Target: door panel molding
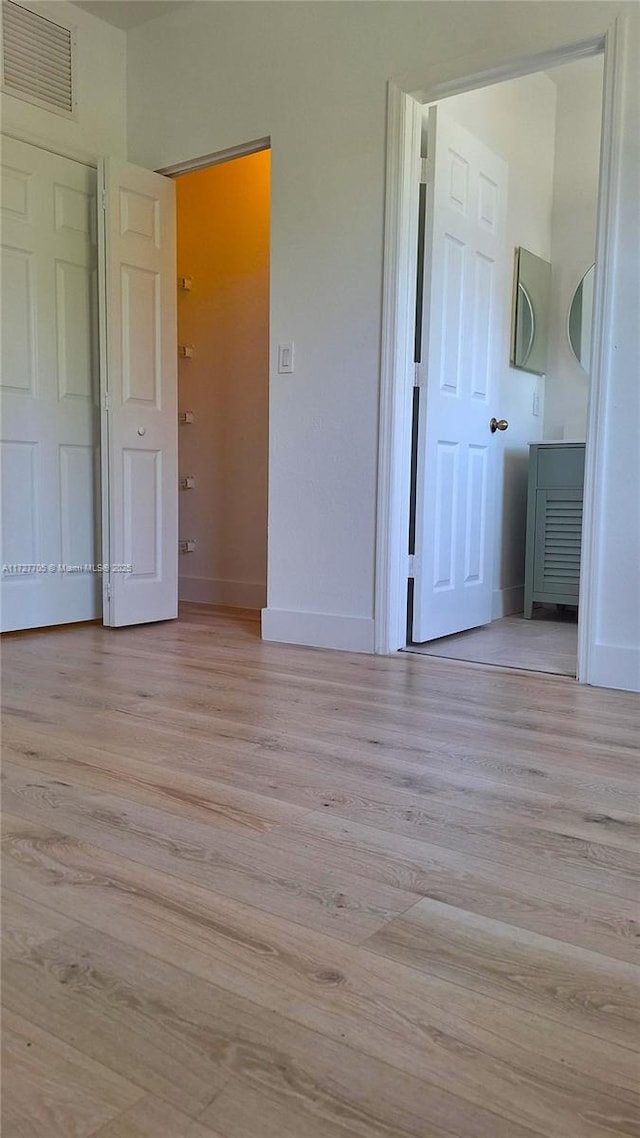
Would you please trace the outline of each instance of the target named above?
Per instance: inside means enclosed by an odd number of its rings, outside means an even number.
[[[411,641],[423,642],[488,623],[492,613],[493,534],[483,532],[494,523],[488,499],[493,500],[497,451],[489,426],[503,341],[510,262],[505,244],[509,173],[507,162],[439,105],[428,110],[429,177],[425,231],[421,364],[424,377],[418,414],[413,605]],[[484,185],[494,186],[489,201],[485,200]]]
[[[101,166],[100,308],[103,331],[101,339],[101,382],[103,446],[103,560],[109,570],[103,577],[104,619],[107,625],[120,626],[176,618],[177,612],[178,519],[177,419],[177,313],[175,184],[171,179],[123,162],[107,159]]]
[[[94,396],[97,388],[95,302],[96,231],[93,223],[96,175],[89,165],[3,134],[2,173],[3,314],[2,405],[3,450],[2,629],[6,631],[93,620],[100,612],[97,566],[100,561],[95,499],[95,456],[99,435],[99,413]]]

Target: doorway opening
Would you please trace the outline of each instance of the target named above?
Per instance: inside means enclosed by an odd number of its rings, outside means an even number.
[[[407,650],[427,655],[576,676],[581,534],[590,363],[591,321],[598,203],[604,56],[598,54],[448,97],[424,107],[421,140],[422,161],[416,300],[416,384],[413,401],[407,631]]]
[[[178,318],[179,601],[259,611],[266,604],[269,323],[270,184],[270,149],[264,148],[176,174]]]
[[[600,170],[594,287],[581,553],[577,680],[581,683],[625,687],[630,681],[626,670],[629,654],[603,643],[601,622],[602,592],[600,585],[607,557],[605,545],[611,538],[610,514],[614,503],[604,475],[614,458],[608,443],[611,398],[619,379],[606,333],[620,326],[620,295],[627,287],[627,262],[619,256],[622,240],[618,210],[627,206],[625,158],[628,120],[624,80],[630,32],[625,17],[617,14],[604,34],[560,48],[496,61],[494,53],[442,68],[426,76],[414,72],[388,84],[387,117],[387,155],[377,514],[375,598],[375,653],[389,654],[406,646],[409,508],[411,473],[412,390],[414,385],[415,297],[421,124],[424,105],[454,95],[604,53]],[[625,327],[619,333],[625,360],[628,347]],[[614,577],[624,589],[623,573]]]
[[[446,440],[438,461],[448,477],[442,479],[447,493],[442,493],[434,511],[434,503],[432,502],[432,523],[440,511],[441,533],[430,536],[429,557],[438,562],[438,570],[445,561],[450,566],[455,551],[460,561],[466,561],[458,568],[465,570],[469,584],[491,584],[491,556],[495,540],[490,535],[488,539],[478,518],[499,522],[493,527],[499,531],[504,529],[504,522],[511,520],[511,556],[498,548],[496,561],[499,576],[496,586],[489,589],[489,609],[481,615],[481,619],[468,620],[452,627],[434,627],[427,629],[427,635],[424,635],[424,621],[419,629],[422,635],[416,636],[415,609],[420,568],[424,572],[424,566],[416,563],[425,549],[424,539],[417,555],[409,558],[409,572],[402,563],[401,545],[407,550],[407,544],[404,544],[408,521],[412,525],[420,521],[420,470],[410,470],[408,439],[411,431],[409,375],[413,370],[409,354],[413,346],[413,326],[407,315],[410,311],[407,298],[413,297],[408,278],[411,264],[411,246],[415,249],[415,242],[418,235],[417,200],[418,190],[412,188],[411,178],[418,171],[419,157],[410,156],[413,147],[413,154],[418,155],[416,144],[424,111],[425,97],[418,100],[394,88],[389,89],[389,115],[391,115],[391,142],[389,142],[389,186],[393,190],[387,211],[392,220],[387,233],[387,286],[385,293],[386,327],[390,334],[384,344],[383,403],[381,403],[381,417],[384,417],[380,443],[381,491],[379,499],[379,533],[385,537],[378,545],[378,586],[377,587],[377,651],[390,651],[407,643],[405,617],[407,609],[402,599],[402,583],[404,578],[404,597],[407,597],[407,576],[410,580],[409,613],[413,641],[435,640],[449,633],[457,634],[474,625],[488,625],[494,619],[514,616],[518,609],[523,610],[524,577],[515,580],[503,571],[505,561],[509,568],[509,563],[524,565],[525,532],[526,533],[526,509],[522,509],[523,497],[526,503],[526,453],[528,451],[528,444],[542,438],[542,423],[544,422],[544,377],[528,376],[511,368],[511,377],[536,381],[537,388],[527,390],[527,384],[516,387],[514,383],[507,392],[510,399],[522,404],[524,390],[528,401],[528,421],[538,420],[538,430],[526,431],[525,439],[521,434],[507,447],[507,439],[494,448],[494,461],[500,457],[502,485],[498,486],[499,497],[495,498],[496,489],[491,487],[490,462],[484,462],[487,451],[486,438],[474,448],[474,462],[466,464],[460,459],[456,486],[456,455],[453,455],[457,436],[451,436],[451,424],[447,427],[443,438]],[[500,87],[510,74],[509,86],[515,86],[522,79],[524,83],[545,83],[553,91],[557,84],[550,74],[560,65],[574,64],[577,69],[577,60],[582,60],[586,74],[592,68],[591,77],[597,76],[597,105],[604,101],[604,116],[602,116],[602,137],[605,140],[603,189],[598,196],[598,178],[594,178],[594,192],[590,216],[591,233],[596,228],[596,214],[598,213],[598,243],[602,255],[599,258],[604,279],[607,273],[608,255],[606,216],[607,193],[612,185],[613,173],[610,165],[610,148],[613,131],[612,98],[610,98],[610,71],[608,71],[607,95],[605,100],[601,98],[601,60],[592,58],[600,55],[605,46],[602,42],[537,59],[538,67],[533,65],[533,59],[526,64],[521,61],[512,68],[504,68],[493,88],[487,84],[487,75],[479,76],[476,83],[470,80],[441,85],[442,96],[449,96],[449,92],[465,92],[458,101],[494,99],[490,123],[494,134],[502,128],[501,115],[507,114],[495,105]],[[585,438],[584,420],[589,387],[585,369],[581,370],[577,361],[573,362],[580,377],[582,407],[575,407],[574,411],[566,405],[563,410],[567,418],[548,429],[547,443],[570,444],[575,437],[579,438],[577,445],[582,445],[582,462],[584,458],[584,442],[580,443],[580,435]],[[458,317],[455,310],[462,308],[462,288],[456,296],[456,289],[451,286],[456,274],[451,270],[456,269],[456,257],[449,258],[449,281],[448,282],[450,304],[440,301],[440,312],[437,311],[437,302],[431,306],[436,308],[435,336],[433,336],[434,325],[430,329],[427,321],[425,336],[428,351],[433,346],[429,343],[429,332],[436,341],[445,324],[455,324]],[[540,125],[526,123],[526,114],[515,126],[514,143],[517,157],[518,134],[525,170],[527,161],[538,146]],[[597,525],[593,512],[589,509],[593,500],[593,466],[597,460],[591,459],[591,467],[586,478],[586,498],[588,498],[588,509],[585,510],[585,575],[588,579],[593,528]],[[494,179],[481,179],[481,194],[477,200],[481,201],[481,211],[474,217],[484,223],[490,222],[490,216],[500,196],[496,197]],[[456,205],[461,206],[461,199],[467,191],[462,185],[470,171],[464,159],[448,172],[450,199],[459,198]],[[595,312],[596,311],[596,328],[593,335],[593,345],[596,347],[596,399],[599,391],[602,303],[604,303],[601,286],[597,283]],[[468,492],[475,508],[466,514],[465,529],[456,534],[449,515],[455,513],[462,497]],[[561,335],[568,354],[571,349],[567,338],[567,311],[564,311],[564,302],[558,303],[557,289],[548,310],[558,325],[565,323]],[[582,678],[584,679],[587,630],[591,627],[590,592],[584,587],[585,618],[582,620]],[[555,165],[555,106],[552,106],[551,124],[547,122],[547,133],[553,137],[546,162],[549,184],[553,183],[553,165]],[[533,216],[539,220],[546,208],[551,231],[552,194],[533,196]],[[476,321],[475,333],[479,327],[483,333],[487,321],[486,288],[478,292],[482,302],[476,305],[475,320]],[[492,395],[492,406],[486,405],[485,410],[491,411],[483,424],[487,438],[491,421],[499,427],[507,427],[507,422],[501,422],[503,412],[494,405],[494,396]],[[398,494],[411,482],[419,497],[413,501],[413,509],[402,508]],[[601,118],[598,108],[592,117],[594,145],[594,167],[597,169]],[[504,282],[499,295],[502,308],[510,306],[511,289],[510,273],[502,273]],[[556,595],[562,592],[558,587],[548,599],[557,603],[568,603],[576,612],[577,584],[574,596]],[[579,284],[583,273],[590,268],[590,263],[583,265],[582,273],[576,276],[566,300],[567,310],[571,305],[572,293],[580,294]],[[437,586],[446,594],[452,583],[442,574],[432,574],[432,584]],[[507,345],[509,340],[510,313],[502,312],[502,344]],[[593,413],[589,424],[589,437],[599,440],[597,413]],[[429,264],[425,274],[425,304],[429,314],[429,284],[433,266]],[[573,209],[583,213],[583,187],[573,197]],[[437,463],[428,471],[429,492],[433,494],[433,485],[437,483]],[[468,125],[477,127],[477,107],[467,107]],[[458,352],[458,365],[461,361],[469,365],[467,370],[474,372],[474,354],[469,358]],[[512,225],[512,216],[500,218],[498,215],[484,229],[491,229],[494,222]],[[480,405],[487,391],[479,386],[472,393]],[[607,59],[612,66],[616,45],[615,36],[612,35],[612,45]],[[413,435],[418,436],[418,450],[420,445],[420,423],[413,422]],[[457,354],[451,351],[451,344],[445,345],[441,358]],[[536,181],[537,171],[530,168],[530,180],[534,186],[540,181]],[[536,586],[533,599],[537,603],[549,597],[536,595],[540,586]],[[575,666],[570,668],[566,664],[552,670],[571,671],[575,674]],[[518,544],[518,519],[519,519],[519,554],[512,553],[514,541]],[[572,71],[570,66],[560,66],[559,76]],[[450,393],[459,396],[457,384],[449,384]],[[493,364],[489,369],[494,379],[501,378],[495,374],[499,369]],[[479,571],[479,559],[485,556],[485,572]],[[580,558],[580,531],[577,533],[577,558]],[[561,496],[572,498],[583,496],[575,491]],[[580,523],[571,517],[567,523],[571,522],[575,539],[575,527]],[[525,249],[524,242],[512,240],[512,245]],[[484,267],[493,254],[484,251]],[[546,494],[549,499],[558,496],[555,489]],[[405,457],[392,458],[404,447]],[[518,446],[513,444],[521,444],[524,457],[517,455]],[[504,479],[504,469],[516,476]],[[520,503],[514,520],[513,503]],[[522,660],[512,661],[512,666],[523,666]],[[530,371],[549,371],[539,365]],[[454,100],[447,98],[448,114]],[[564,628],[571,624],[571,619],[561,622]],[[560,579],[568,568],[561,565]],[[424,377],[418,377],[418,384],[424,386]],[[539,488],[549,489],[542,479]],[[568,331],[572,331],[572,320],[568,320]],[[494,277],[501,277],[496,265]],[[400,181],[393,171],[402,172]],[[498,139],[500,149],[503,149],[503,139]],[[522,416],[517,429],[522,430]],[[534,609],[536,618],[542,610]],[[484,365],[491,354],[485,354]],[[422,436],[425,436],[424,423],[422,423]],[[575,618],[573,622],[573,635],[575,636]],[[525,190],[531,190],[531,185],[525,185]],[[503,365],[503,356],[500,359],[500,369]],[[436,281],[436,289],[443,281]],[[507,518],[511,504],[511,518]],[[384,543],[392,538],[392,545]],[[411,216],[416,206],[416,217]],[[463,242],[458,241],[458,252]],[[460,279],[465,278],[465,273],[460,273]],[[433,153],[428,164],[433,163]],[[480,502],[484,492],[485,502]],[[425,444],[425,437],[422,437],[422,446]],[[424,580],[422,580],[422,592],[424,592]],[[473,556],[468,555],[470,546]],[[606,50],[609,52],[609,37]],[[428,214],[426,229],[428,235]],[[481,321],[478,318],[478,312],[481,313]],[[516,182],[519,174],[516,170]],[[488,194],[487,187],[492,187]],[[477,264],[472,266],[477,271]],[[571,595],[571,588],[566,590]]]

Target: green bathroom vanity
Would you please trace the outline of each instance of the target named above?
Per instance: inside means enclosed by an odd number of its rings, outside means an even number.
[[[579,588],[585,447],[585,443],[553,442],[530,443],[527,510],[524,608],[524,617],[531,619],[534,602],[578,606]]]

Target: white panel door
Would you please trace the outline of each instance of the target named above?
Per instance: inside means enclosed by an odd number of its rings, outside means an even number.
[[[430,178],[428,187],[424,261],[423,358],[418,433],[414,575],[413,641],[422,642],[490,622],[492,610],[492,579],[494,536],[492,511],[496,439],[490,430],[490,418],[500,416],[495,404],[498,371],[506,352],[505,312],[508,272],[505,230],[508,170],[504,161],[437,107],[429,111],[428,137]]]
[[[96,170],[7,137],[2,139],[1,170],[1,280],[2,300],[0,397],[1,401],[2,537],[1,627],[3,631],[94,619],[100,615],[99,540],[99,456],[100,424],[97,346]]]
[[[168,178],[110,159],[102,166],[104,239],[101,243],[102,310],[104,317],[103,394],[107,410],[103,428],[103,480],[105,488],[103,515],[103,544],[108,551],[109,574],[104,577],[104,622],[115,627],[177,617],[177,570],[178,542],[176,261],[175,242],[175,184]]]

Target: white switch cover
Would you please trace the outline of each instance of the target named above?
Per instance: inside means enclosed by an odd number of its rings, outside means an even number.
[[[283,343],[278,345],[278,374],[292,374],[294,370],[294,344],[292,343]]]

